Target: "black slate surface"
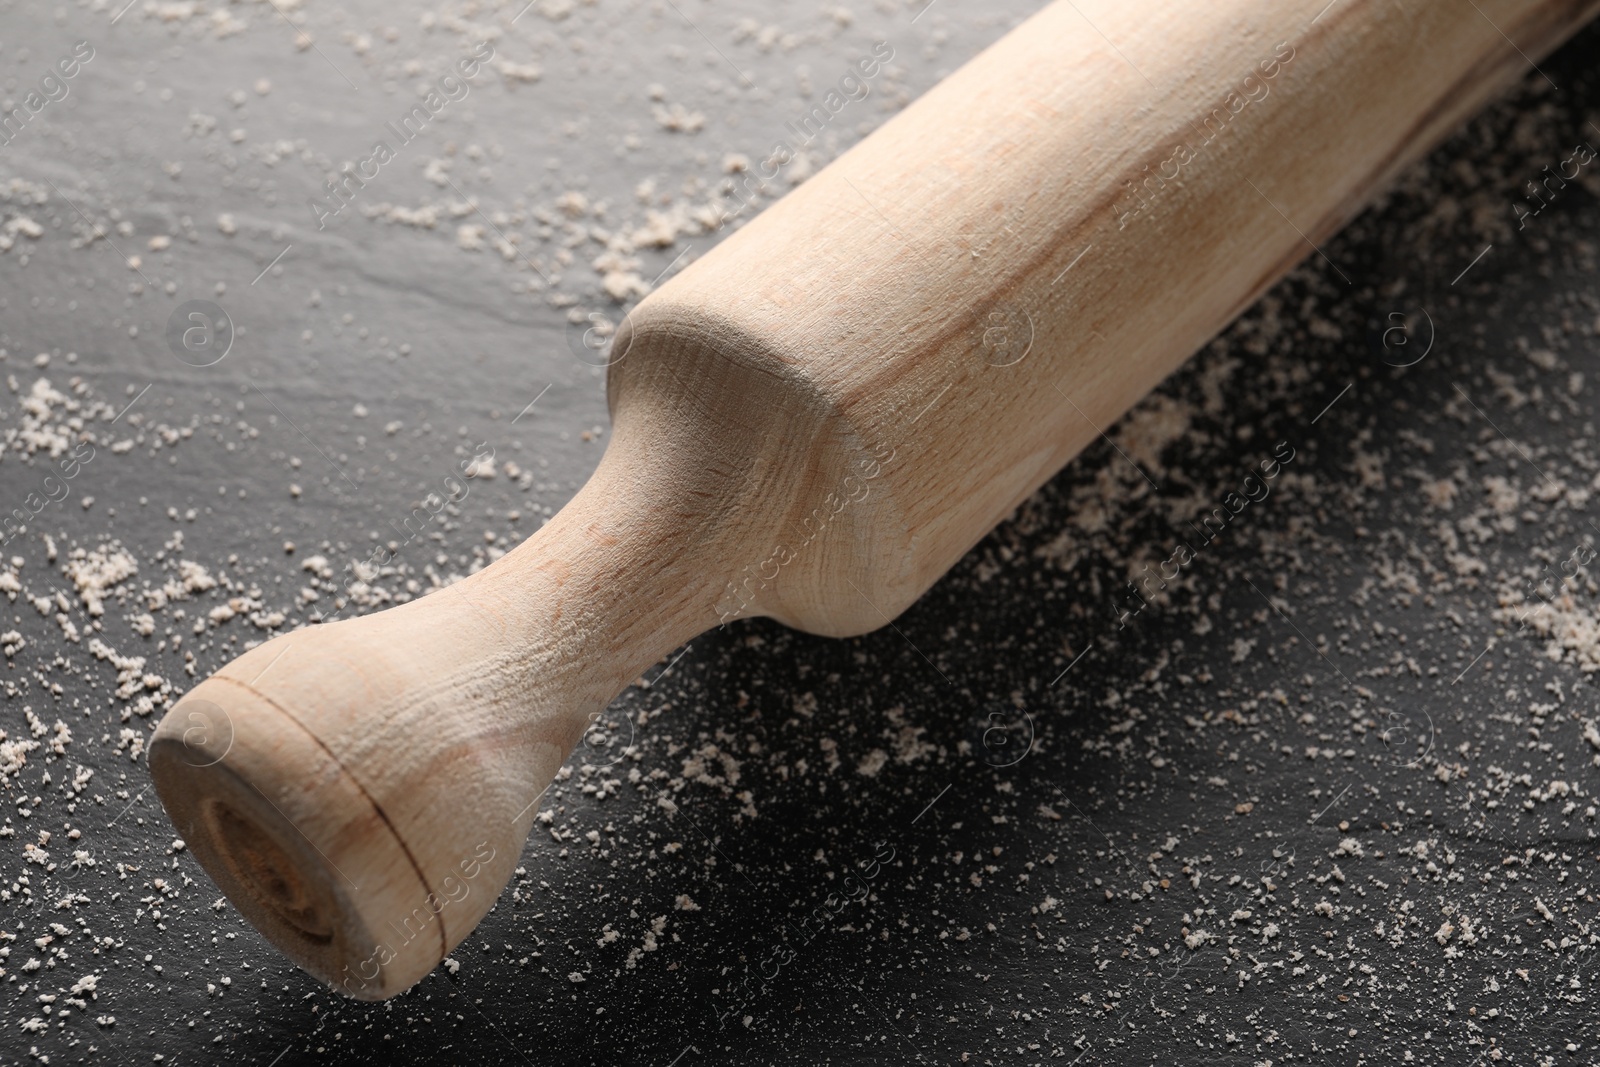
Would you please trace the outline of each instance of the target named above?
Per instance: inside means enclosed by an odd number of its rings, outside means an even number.
[[[0,6],[0,66],[12,101],[82,38],[96,55],[0,155],[0,354],[3,505],[15,508],[52,469],[17,443],[32,382],[81,380],[94,458],[0,555],[19,583],[3,614],[6,737],[45,736],[7,780],[0,1059],[22,1063],[911,1063],[1593,1063],[1596,711],[1585,642],[1598,592],[1586,566],[1521,626],[1521,589],[1595,541],[1596,183],[1588,168],[1535,215],[1523,184],[1600,137],[1592,31],[1550,59],[1290,278],[972,552],[892,628],[848,642],[817,639],[757,620],[705,635],[620,698],[528,844],[520,875],[454,962],[382,1006],[344,1001],[287,964],[228,907],[175,835],[119,733],[151,729],[90,641],[145,659],[159,704],[204,675],[281,621],[293,627],[335,601],[308,558],[360,559],[481,440],[503,465],[375,585],[391,595],[478,566],[571,497],[604,447],[603,386],[565,311],[526,286],[555,254],[516,213],[575,190],[612,205],[603,230],[642,216],[633,186],[719,180],[725,151],[755,152],[831,71],[879,38],[897,42],[897,71],[818,155],[819,164],[1027,14],[1031,3],[858,8],[853,19],[760,6],[601,3],[448,8],[300,4]],[[428,228],[347,215],[320,232],[305,201],[424,82],[462,55],[485,27],[499,28],[499,55],[544,68],[535,82],[494,73],[356,203],[480,203]],[[236,332],[226,359],[202,368],[178,360],[165,335],[174,309],[193,299],[222,305]],[[1209,545],[1191,531],[1282,442],[1294,453],[1274,485]],[[92,617],[67,572],[73,554],[117,545],[139,564]],[[1114,596],[1186,538],[1195,556],[1161,598],[1119,621]],[[586,262],[604,250],[590,240],[554,289],[616,317]],[[650,82],[708,119],[700,133],[665,132],[651,118]],[[487,228],[530,235],[509,255],[458,248],[456,226]],[[182,559],[224,582],[150,608]],[[692,235],[638,256],[645,281],[715,239]],[[47,747],[58,718],[74,735],[58,754]]]

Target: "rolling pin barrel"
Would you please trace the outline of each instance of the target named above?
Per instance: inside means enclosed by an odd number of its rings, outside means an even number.
[[[549,524],[490,567],[428,597],[372,615],[283,634],[231,661],[167,713],[149,755],[158,791],[181,834],[232,902],[286,954],[333,987],[363,1000],[389,997],[415,983],[476,926],[511,877],[546,786],[612,699],[647,667],[696,634],[738,617],[768,616],[813,633],[844,636],[876,629],[904,610],[996,523],[1369,200],[1386,181],[1522,72],[1528,60],[1550,50],[1594,12],[1594,1],[1478,0],[1477,4],[1303,0],[1225,0],[1180,11],[1155,0],[1060,0],[1041,11],[644,300],[618,330],[607,380],[615,431],[593,479]],[[778,143],[767,162],[779,168],[800,146]]]

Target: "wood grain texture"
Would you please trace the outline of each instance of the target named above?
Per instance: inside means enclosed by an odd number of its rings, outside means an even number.
[[[511,875],[547,784],[609,701],[653,662],[718,622],[763,614],[817,634],[848,635],[879,628],[916,599],[997,522],[1370,199],[1385,182],[1594,13],[1593,0],[1225,0],[1179,14],[1153,0],[1060,1],[1042,11],[642,302],[618,332],[608,382],[615,431],[595,477],[553,521],[489,569],[425,598],[378,614],[287,634],[244,654],[199,686],[162,721],[150,754],[157,788],[181,833],[238,908],[297,962],[348,995],[377,1000],[410,987],[473,929]]]

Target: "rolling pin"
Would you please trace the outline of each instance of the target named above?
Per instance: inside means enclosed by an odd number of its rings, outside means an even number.
[[[856,636],[889,623],[1024,499],[1300,260],[1316,251],[1388,181],[1593,15],[1600,0],[1231,0],[1183,8],[1155,0],[1060,0],[1043,9],[643,300],[616,332],[606,381],[614,432],[593,478],[547,525],[488,568],[421,599],[367,616],[295,630],[245,652],[196,687],[163,718],[150,747],[151,775],[176,828],[235,907],[296,963],[341,992],[371,1001],[414,985],[480,922],[516,868],[543,792],[598,715],[644,670],[700,633],[736,618],[766,616],[817,635]],[[1317,260],[1337,286],[1349,283],[1334,263]]]

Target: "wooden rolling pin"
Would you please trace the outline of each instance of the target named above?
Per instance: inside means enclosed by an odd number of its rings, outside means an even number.
[[[239,911],[306,970],[353,997],[381,1000],[415,984],[481,921],[516,867],[543,791],[600,711],[650,664],[722,620],[762,614],[815,634],[849,636],[880,628],[914,601],[996,523],[1351,216],[1388,180],[1583,23],[1600,2],[1581,0],[1223,0],[1181,9],[1159,0],[1060,0],[1041,11],[643,301],[618,330],[607,382],[615,432],[594,477],[548,525],[488,569],[422,599],[372,615],[291,632],[243,654],[198,686],[160,723],[150,750],[152,776],[177,829]]]

